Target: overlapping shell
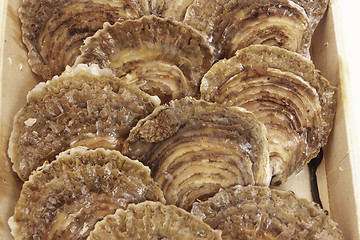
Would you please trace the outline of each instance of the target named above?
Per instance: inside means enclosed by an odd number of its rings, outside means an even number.
[[[102,28],[105,22],[112,24],[130,19],[137,19],[146,15],[153,15],[178,21],[183,21],[188,25],[192,26],[205,34],[210,42],[216,47],[215,56],[220,57],[231,57],[237,49],[253,44],[266,44],[280,46],[293,51],[308,55],[312,33],[320,20],[323,16],[329,0],[310,1],[300,0],[249,0],[245,1],[235,0],[228,1],[224,0],[219,1],[211,0],[116,0],[93,0],[89,1],[75,0],[57,0],[53,1],[45,0],[38,1],[32,0],[24,0],[19,12],[22,25],[23,40],[29,52],[29,62],[33,71],[46,80],[50,79],[55,75],[60,75],[67,65],[73,66],[76,57],[80,54],[79,48],[83,44],[83,40]]]
[[[148,0],[150,1],[151,9],[151,13],[155,15],[156,16],[164,18],[169,18],[173,19],[177,21],[183,21],[184,18],[188,8],[195,1],[193,0]]]
[[[113,239],[137,239],[141,240],[154,239],[169,239],[178,240],[191,239],[195,240],[202,239],[212,240],[217,239],[221,239],[220,234],[212,229],[198,218],[194,216],[182,209],[172,205],[164,205],[160,203],[147,201],[136,205],[132,204],[125,210],[120,209],[114,214],[108,216],[96,224],[94,231],[89,236],[88,240]]]
[[[14,120],[14,125],[10,140],[9,153],[14,169],[22,180],[27,180],[30,173],[46,161],[51,161],[59,153],[71,147],[78,146],[87,146],[91,148],[102,147],[110,149],[122,149],[122,143],[126,138],[132,127],[136,125],[137,121],[151,113],[158,104],[158,100],[146,94],[134,86],[126,86],[108,70],[100,70],[96,65],[89,67],[81,65],[75,68],[70,68],[59,77],[55,77],[46,83],[41,83],[28,93],[26,105],[18,112]]]
[[[88,63],[97,64],[101,67],[106,68],[111,68],[114,72],[116,76],[129,84],[134,84],[138,86],[143,90],[151,95],[156,95],[160,97],[163,103],[186,96],[193,96],[198,93],[201,79],[211,66],[213,59],[210,48],[203,36],[192,28],[183,24],[168,19],[164,19],[153,16],[145,16],[138,20],[130,20],[112,25],[106,25],[105,28],[99,31],[92,37],[87,39],[84,46],[81,48],[82,53],[76,61],[76,63]]]
[[[319,72],[310,61],[298,54],[280,48],[260,45],[246,48],[238,51],[234,57],[227,60],[221,60],[212,67],[202,80],[201,93],[203,99],[224,104],[228,106],[237,106],[242,107],[254,113],[258,120],[264,123],[267,129],[269,142],[270,160],[274,175],[273,184],[279,184],[294,172],[298,170],[314,157],[325,144],[332,128],[336,105],[336,91]]]
[[[20,9],[19,14],[22,25],[22,31],[23,41],[28,49],[29,63],[33,71],[39,75],[45,80],[51,79],[55,75],[60,75],[65,69],[67,65],[72,66],[76,58],[80,53],[80,47],[83,43],[84,39],[94,34],[97,30],[102,28],[104,22],[108,22],[113,23],[127,19],[136,19],[147,13],[142,12],[136,0],[92,0],[88,1],[78,0],[24,0]]]
[[[150,170],[139,162],[130,159],[122,155],[118,151],[101,149],[89,150],[83,147],[77,147],[60,154],[55,161],[45,164],[37,169],[24,184],[18,201],[16,205],[14,215],[9,221],[13,236],[17,239],[86,239],[96,222],[102,219],[109,214],[113,214],[119,208],[125,209],[130,203],[139,203],[147,200],[165,203],[163,193],[150,176]]]
[[[236,186],[220,192],[213,197],[206,201],[194,203],[191,213],[200,218],[207,223],[213,228],[222,231],[222,239],[267,240],[275,239],[279,240],[300,239],[317,239],[338,240],[343,239],[341,231],[336,223],[329,217],[327,213],[316,204],[303,199],[297,198],[293,192],[271,189],[267,187],[251,186]]]
[[[223,231],[222,238],[261,239],[283,239],[304,238],[343,239],[336,224],[321,210],[313,204],[297,198],[291,193],[256,186],[242,187],[238,185],[269,185],[272,173],[272,183],[278,185],[308,162],[326,142],[332,127],[336,104],[336,92],[307,59],[312,35],[327,7],[328,0],[131,0],[40,0],[24,0],[19,12],[22,25],[23,40],[29,51],[29,62],[33,71],[46,80],[62,73],[66,65],[79,65],[46,83],[42,83],[29,93],[27,103],[16,116],[9,146],[9,155],[20,178],[26,180],[13,216],[9,221],[15,239],[85,239],[97,224],[89,239],[163,239],[222,239],[218,232],[206,225]],[[151,168],[155,183],[148,168],[116,151],[106,150],[98,147],[121,150],[131,158],[140,160]],[[181,209],[171,205],[165,206],[165,197],[167,202],[188,210],[193,206],[192,213],[203,219],[205,223]],[[190,97],[199,97],[201,82],[201,101]],[[53,161],[61,151],[73,148],[60,155]],[[214,61],[226,57],[222,60],[211,67]],[[86,146],[97,150],[91,150],[76,146]],[[160,101],[167,104],[156,108]],[[156,201],[136,204],[147,200]]]
[[[270,174],[266,134],[265,128],[262,123],[258,122],[252,113],[236,107],[225,107],[219,104],[210,103],[189,98],[173,101],[167,106],[161,106],[155,109],[153,113],[138,123],[124,143],[123,153],[132,158],[140,160],[152,170],[152,175],[164,192],[167,202],[188,209],[194,201],[214,195],[219,189],[239,184],[246,185],[252,184],[268,185],[270,181]]]
[[[312,34],[313,32],[323,17],[327,9],[330,0],[291,0],[303,8],[308,16],[310,21],[310,26]]]
[[[309,51],[312,31],[310,28],[310,20],[303,8],[289,0],[229,0],[195,0],[193,4],[188,8],[184,21],[187,24],[193,27],[206,35],[208,40],[215,48],[214,55],[218,58],[229,58],[235,54],[236,50],[255,44],[262,44],[282,47],[292,51],[300,53],[309,57]]]

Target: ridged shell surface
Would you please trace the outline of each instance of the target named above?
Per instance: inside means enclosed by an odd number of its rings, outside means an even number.
[[[259,44],[282,47],[291,51],[297,52],[309,57],[309,51],[312,32],[310,28],[309,18],[303,8],[289,0],[249,0],[245,1],[241,0],[195,0],[193,4],[188,7],[184,22],[198,30],[204,34],[215,49],[214,55],[219,59],[224,58],[229,58],[235,54],[236,50],[252,45]]]
[[[136,0],[89,0],[91,1],[79,0],[24,0],[19,11],[19,16],[22,23],[22,35],[23,41],[28,49],[28,60],[31,67],[32,71],[39,75],[45,80],[49,80],[55,75],[60,75],[65,69],[67,65],[72,66],[77,56],[80,55],[80,47],[83,43],[84,39],[92,35],[99,29],[103,28],[103,23],[108,22],[113,23],[129,19],[136,19],[147,13],[143,13],[139,7],[140,3]]]
[[[169,18],[173,19],[177,21],[181,21],[184,19],[186,12],[188,8],[194,1],[195,0],[150,0],[151,10],[152,14],[159,17],[165,18]]]
[[[37,169],[24,184],[15,208],[14,216],[9,221],[13,236],[17,239],[86,239],[96,222],[102,219],[109,214],[113,214],[119,208],[125,208],[131,203],[139,203],[147,200],[165,202],[163,194],[151,177],[149,168],[137,161],[132,160],[122,155],[118,151],[101,149],[89,150],[83,147],[77,147],[60,154],[55,161],[45,164]]]
[[[270,163],[273,169],[273,184],[277,185],[284,181],[293,173],[300,170],[304,165],[317,155],[321,147],[325,145],[333,125],[336,106],[336,91],[319,72],[310,61],[298,54],[276,47],[258,45],[239,50],[233,58],[221,60],[212,67],[202,80],[201,91],[202,98],[208,101],[221,103],[227,106],[237,106],[242,107],[254,113],[258,120],[264,123],[267,129],[270,155]]]
[[[168,106],[161,106],[155,109],[153,113],[138,123],[125,142],[123,152],[130,157],[141,161],[152,169],[152,175],[164,192],[167,203],[172,204],[188,209],[194,201],[203,200],[215,194],[219,189],[239,184],[244,185],[268,185],[270,181],[270,171],[265,127],[262,123],[258,122],[252,113],[236,107],[225,107],[219,104],[210,103],[189,98],[184,98],[179,100],[172,101]]]
[[[314,239],[339,240],[343,239],[342,233],[338,226],[330,217],[327,212],[322,209],[315,203],[296,197],[294,192],[271,189],[267,187],[251,186],[236,186],[225,190],[221,191],[207,201],[194,203],[191,213],[198,217],[215,229],[222,231],[222,239],[263,240],[303,240]]]
[[[134,239],[142,240],[165,239],[181,240],[188,239],[200,240],[201,239],[214,240],[221,239],[220,234],[212,229],[198,218],[194,216],[182,209],[172,205],[164,205],[160,203],[147,201],[136,205],[132,204],[125,210],[119,209],[115,214],[107,216],[103,221],[97,223],[95,228],[88,238],[89,240],[112,239]]]
[[[77,146],[86,146],[90,148],[102,147],[109,149],[121,149],[123,142],[127,137],[132,127],[136,125],[137,121],[151,113],[158,104],[158,100],[144,93],[135,86],[126,86],[107,69],[100,69],[95,65],[90,66],[80,65],[75,68],[68,68],[60,77],[55,77],[46,83],[40,83],[27,95],[27,103],[20,110],[15,117],[9,145],[9,155],[13,164],[13,169],[23,181],[27,180],[31,172],[45,162],[54,160],[56,155],[69,148]]]
[[[187,96],[193,96],[199,92],[200,81],[202,77],[209,69],[213,61],[210,48],[205,39],[202,35],[192,28],[184,24],[168,19],[164,19],[153,16],[145,16],[138,20],[130,20],[112,25],[107,25],[101,30],[96,33],[93,37],[86,39],[85,44],[81,49],[82,53],[76,61],[76,64],[81,63],[89,64],[94,63],[103,68],[108,68],[112,69],[116,76],[129,84],[133,83],[151,95],[156,95],[161,98],[163,103],[167,103],[170,99],[176,99]]]

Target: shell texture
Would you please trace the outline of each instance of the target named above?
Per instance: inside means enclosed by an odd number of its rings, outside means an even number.
[[[90,66],[80,65],[74,68],[69,68],[60,77],[55,77],[46,83],[40,83],[27,95],[27,102],[19,111],[15,117],[13,130],[11,134],[9,148],[9,155],[13,164],[13,168],[24,182],[32,172],[46,161],[52,161],[57,154],[69,148],[77,146],[86,146],[92,148],[102,147],[109,149],[121,149],[123,142],[127,137],[132,127],[136,125],[137,121],[151,113],[158,104],[158,100],[144,93],[135,86],[126,86],[107,69],[99,69],[96,65]]]
[[[116,76],[129,84],[133,83],[143,90],[151,95],[155,95],[161,98],[163,103],[167,103],[170,100],[198,94],[201,78],[209,69],[213,61],[210,48],[204,37],[192,28],[181,23],[168,19],[164,19],[153,16],[145,16],[138,20],[130,20],[112,25],[106,25],[105,28],[97,32],[93,37],[86,39],[85,44],[81,49],[82,53],[76,61],[76,63],[97,64],[103,68],[108,68],[112,69]]]
[[[185,23],[193,27],[203,33],[214,48],[214,56],[219,59],[232,57],[237,50],[251,45],[260,44],[274,46],[278,46],[301,54],[310,58],[309,50],[313,31],[311,22],[303,7],[302,7],[290,0],[249,0],[245,1],[241,0],[195,0],[193,4],[188,7],[184,20]]]
[[[150,176],[150,170],[139,162],[130,159],[124,156],[118,151],[101,149],[91,150],[81,147],[76,147],[60,154],[55,161],[45,164],[37,169],[24,184],[18,201],[15,208],[14,216],[9,221],[13,236],[17,239],[86,239],[96,222],[102,219],[109,214],[113,214],[119,207],[124,209],[131,203],[139,203],[147,200],[165,202],[162,192]]]
[[[113,23],[129,19],[136,19],[147,13],[141,12],[140,3],[136,0],[44,0],[24,0],[19,10],[19,16],[22,23],[22,35],[23,41],[28,50],[28,61],[33,72],[39,75],[45,80],[49,80],[55,75],[60,75],[65,69],[67,65],[72,66],[77,56],[80,55],[80,47],[86,38],[93,35],[97,30],[102,28],[105,22]]]
[[[202,79],[201,96],[205,101],[217,102],[229,106],[237,106],[242,107],[254,113],[258,120],[264,123],[267,129],[269,143],[270,161],[273,171],[273,184],[278,185],[284,181],[293,173],[298,171],[308,162],[317,155],[320,150],[326,143],[333,125],[336,106],[336,89],[330,85],[309,60],[298,54],[276,47],[260,45],[254,45],[238,51],[234,57],[217,62]]]
[[[222,231],[222,239],[264,240],[297,240],[318,239],[339,240],[343,239],[342,233],[338,226],[330,217],[327,212],[322,209],[315,203],[296,197],[293,192],[280,190],[271,189],[267,187],[253,186],[236,186],[225,190],[221,191],[207,201],[194,203],[191,213],[200,218],[207,223],[213,228]]]
[[[111,239],[137,239],[141,240],[164,239],[171,239],[175,240],[190,239],[198,240],[202,239],[213,240],[221,239],[220,234],[212,229],[198,218],[194,216],[182,209],[172,205],[167,205],[157,202],[147,201],[136,205],[132,204],[125,210],[119,209],[115,214],[107,216],[103,221],[97,223],[95,228],[88,238],[90,240]]]
[[[225,107],[221,105],[193,99],[188,97],[170,102],[168,106],[161,106],[155,109],[153,113],[138,123],[132,130],[124,144],[123,153],[131,158],[138,159],[152,169],[152,175],[163,191],[167,202],[181,207],[188,210],[194,201],[205,199],[214,194],[220,189],[239,184],[246,185],[268,185],[270,181],[270,173],[266,133],[264,126],[249,112],[236,107]]]

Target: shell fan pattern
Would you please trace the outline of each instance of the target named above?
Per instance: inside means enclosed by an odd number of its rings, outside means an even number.
[[[152,170],[152,175],[163,191],[167,202],[181,207],[188,210],[194,202],[212,196],[220,189],[239,184],[246,185],[269,185],[271,176],[265,127],[255,117],[252,113],[237,107],[225,107],[219,104],[196,100],[188,97],[170,102],[168,106],[158,106],[151,115],[140,121],[132,130],[124,145],[123,153],[142,162]]]
[[[18,201],[15,208],[15,213],[9,222],[15,239],[86,239],[90,232],[94,227],[97,221],[101,220],[109,214],[113,214],[119,208],[126,209],[127,205],[139,203],[147,200],[165,203],[163,194],[151,177],[149,168],[137,161],[132,160],[124,156],[119,151],[102,149],[90,150],[80,146],[59,154],[55,161],[45,164],[37,169],[24,184]]]
[[[210,48],[204,37],[192,28],[184,24],[167,19],[160,18],[153,16],[145,16],[138,20],[132,20],[117,23],[113,25],[107,25],[92,37],[86,39],[85,44],[81,49],[82,54],[77,58],[76,63],[97,64],[102,68],[108,68],[112,69],[115,75],[128,85],[134,84],[144,91],[151,95],[155,95],[159,96],[163,103],[167,103],[171,100],[182,98],[186,96],[194,96],[199,93],[200,81],[202,77],[209,69],[213,61]]]
[[[146,94],[135,86],[127,86],[114,76],[109,69],[102,70],[97,66],[78,65],[77,67],[67,69],[62,75],[44,83],[40,83],[28,93],[26,105],[15,116],[13,129],[11,134],[9,148],[9,155],[13,164],[13,169],[23,181],[27,180],[32,171],[47,161],[51,161],[59,153],[73,147],[82,146],[93,148],[121,149],[123,142],[127,137],[132,127],[136,125],[137,121],[150,114],[159,103],[159,99]]]
[[[300,198],[290,191],[275,190],[291,176],[300,171],[326,144],[333,126],[338,92],[312,64],[309,48],[315,29],[326,12],[329,0],[50,0],[22,0],[19,16],[23,41],[28,50],[29,67],[42,81],[28,93],[26,103],[15,116],[9,141],[8,154],[14,171],[24,183],[12,217],[8,221],[14,240],[23,239],[180,239],[343,239],[341,230],[328,214],[315,203]]]

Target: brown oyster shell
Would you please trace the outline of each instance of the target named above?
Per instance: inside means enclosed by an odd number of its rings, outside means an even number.
[[[198,30],[207,36],[208,41],[216,48],[214,54],[218,59],[232,57],[237,50],[255,44],[262,44],[282,47],[291,51],[297,52],[309,57],[309,51],[312,32],[310,28],[309,18],[302,7],[289,0],[249,0],[245,1],[241,0],[195,0],[193,4],[188,7],[184,22]]]
[[[201,93],[202,98],[208,101],[221,103],[227,106],[237,106],[242,107],[254,113],[258,120],[264,123],[267,129],[269,142],[270,160],[274,177],[272,184],[278,185],[293,173],[298,171],[308,162],[317,155],[321,147],[325,145],[332,128],[336,107],[336,88],[332,87],[328,82],[319,72],[310,61],[298,54],[276,47],[258,45],[239,50],[233,58],[219,61],[209,71],[202,80]]]
[[[13,130],[11,134],[9,148],[9,155],[13,164],[13,169],[23,181],[27,180],[30,173],[46,161],[51,161],[59,153],[69,148],[82,145],[92,148],[101,147],[111,149],[121,149],[123,142],[127,137],[132,127],[136,125],[137,121],[151,113],[158,103],[155,98],[149,96],[134,86],[125,86],[119,79],[112,75],[111,70],[101,70],[95,65],[89,67],[85,65],[80,65],[75,68],[69,68],[59,77],[55,77],[46,83],[41,83],[28,93],[26,105],[15,115]]]
[[[338,240],[343,239],[342,233],[337,224],[330,217],[327,212],[322,209],[315,203],[296,197],[294,192],[271,189],[267,187],[253,186],[237,186],[221,191],[207,201],[194,203],[191,213],[200,218],[214,229],[222,230],[222,239],[264,240],[270,240],[275,239],[279,240],[300,239],[317,239]]]
[[[192,239],[196,240],[201,239],[206,239],[210,240],[221,239],[220,234],[213,230],[199,219],[182,209],[172,205],[166,205],[156,202],[147,201],[136,205],[130,204],[126,210],[120,209],[114,214],[108,216],[96,224],[95,228],[91,233],[88,239],[90,240],[111,239],[137,239],[141,240],[152,239],[171,239],[175,240]]]
[[[181,23],[176,22],[169,19],[164,19],[153,16],[145,16],[138,20],[130,20],[112,25],[106,25],[104,29],[100,30],[92,37],[86,39],[85,44],[81,49],[82,53],[75,62],[77,63],[97,64],[103,68],[108,68],[112,69],[116,76],[129,83],[133,83],[151,95],[157,95],[161,97],[163,103],[169,100],[189,96],[193,96],[198,93],[201,79],[204,74],[210,68],[213,61],[210,48],[203,36],[192,28]],[[150,75],[142,74],[151,71]]]
[[[310,24],[312,31],[313,32],[324,15],[327,9],[329,2],[329,0],[291,0],[300,6],[303,7],[310,20]]]
[[[94,34],[97,30],[102,28],[104,22],[108,22],[113,23],[127,19],[136,19],[141,17],[144,13],[138,8],[139,4],[136,0],[92,0],[88,1],[76,0],[56,0],[52,1],[46,0],[24,0],[19,10],[19,16],[22,23],[22,35],[23,41],[28,49],[29,64],[34,72],[39,75],[45,80],[49,80],[55,75],[60,75],[65,69],[67,65],[72,66],[77,56],[80,55],[80,47],[83,43],[84,39]]]
[[[113,214],[119,208],[126,208],[128,204],[142,202],[147,200],[165,202],[162,192],[150,176],[150,169],[139,162],[130,159],[122,155],[119,151],[102,149],[90,150],[83,147],[76,147],[60,154],[55,161],[45,164],[37,169],[24,184],[18,201],[15,208],[14,216],[9,221],[13,236],[17,239],[85,239],[98,221],[102,219],[109,214]]]
[[[166,18],[170,18],[177,21],[183,21],[184,18],[187,10],[190,5],[195,1],[193,0],[150,0],[151,10],[152,14],[153,14],[159,17]]]
[[[130,157],[141,161],[152,169],[152,175],[164,193],[167,203],[177,205],[187,210],[194,201],[204,199],[215,194],[219,189],[239,184],[246,185],[252,184],[269,185],[271,172],[269,166],[266,133],[263,124],[257,121],[252,113],[236,107],[225,107],[219,104],[210,103],[187,97],[179,100],[172,101],[167,105],[156,108],[153,113],[138,123],[124,143],[123,153]]]

